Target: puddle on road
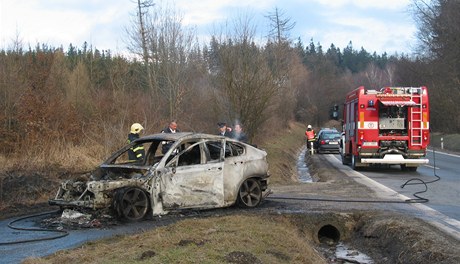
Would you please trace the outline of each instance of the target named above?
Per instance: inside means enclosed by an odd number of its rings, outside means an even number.
[[[308,183],[312,182],[312,178],[309,172],[308,166],[307,165],[305,161],[305,156],[307,153],[308,148],[305,146],[304,145],[298,157],[297,164],[297,169],[299,181],[303,183]]]

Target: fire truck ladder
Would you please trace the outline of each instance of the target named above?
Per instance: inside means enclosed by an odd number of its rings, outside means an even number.
[[[422,93],[422,89],[420,88],[410,88],[410,100],[416,103],[411,109],[410,135],[411,145],[414,146],[421,146],[422,144],[422,128],[423,130],[422,121],[422,97],[423,99]],[[414,128],[414,123],[419,125],[415,126]]]

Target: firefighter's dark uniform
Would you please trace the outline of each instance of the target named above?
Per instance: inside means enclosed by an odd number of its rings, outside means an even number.
[[[135,162],[142,162],[144,158],[145,154],[145,150],[143,145],[141,144],[137,144],[128,150],[128,152],[129,160]],[[128,136],[128,144],[139,138],[139,134],[130,133]]]

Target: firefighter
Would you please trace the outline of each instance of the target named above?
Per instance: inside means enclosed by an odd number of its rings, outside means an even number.
[[[137,144],[133,146],[128,150],[129,161],[132,162],[142,162],[144,158],[145,154],[145,150],[143,145],[141,144]],[[139,135],[144,129],[141,124],[137,123],[134,123],[131,127],[130,133],[128,135],[128,144],[132,142],[140,137],[140,135]]]
[[[307,147],[310,148],[313,141],[314,142],[316,139],[316,134],[311,125],[308,125],[305,134],[307,138]]]

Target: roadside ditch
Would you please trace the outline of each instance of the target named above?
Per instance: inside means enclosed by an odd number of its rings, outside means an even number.
[[[289,216],[299,229],[302,232],[316,243],[316,249],[323,254],[329,263],[360,263],[364,264],[379,263],[460,263],[459,241],[450,237],[423,221],[397,212],[380,210],[369,205],[368,209],[359,208],[355,209],[351,206],[338,206],[336,210],[320,210],[313,208],[313,212],[296,211]],[[290,195],[298,193],[320,196],[326,194],[330,196],[336,193],[343,198],[344,193],[348,193],[350,199],[355,198],[357,182],[342,178],[348,177],[339,173],[328,164],[323,162],[315,155],[310,156],[305,148],[300,151],[297,163],[297,168],[300,185],[295,187],[296,191]],[[289,210],[283,212],[289,215]],[[320,191],[324,188],[325,192]]]

